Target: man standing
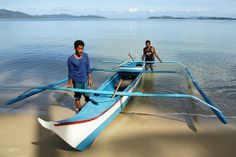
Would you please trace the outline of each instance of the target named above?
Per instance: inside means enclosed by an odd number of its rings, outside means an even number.
[[[75,54],[71,55],[68,59],[68,78],[69,78],[67,86],[69,88],[75,88],[86,89],[91,87],[92,85],[91,71],[90,67],[90,63],[89,59],[88,54],[83,52],[85,44],[84,43],[82,40],[78,40],[74,42],[74,44]],[[81,103],[80,101],[82,94],[85,98],[86,103],[87,101],[88,103],[89,99],[88,95],[79,92],[75,92],[74,96],[75,100],[75,104],[77,108],[77,112],[79,112],[81,109]]]
[[[160,62],[161,64],[162,62],[155,49],[152,45],[151,47],[151,43],[150,40],[146,40],[145,44],[147,45],[145,46],[147,47],[143,48],[143,52],[142,61],[155,61],[155,56]],[[150,68],[152,70],[154,70],[153,64],[155,63],[146,63],[145,66],[145,70],[148,70]]]

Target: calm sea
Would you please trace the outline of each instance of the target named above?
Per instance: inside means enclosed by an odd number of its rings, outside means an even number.
[[[48,84],[67,77],[67,67],[66,63],[68,56],[74,53],[73,46],[73,42],[78,39],[82,39],[86,43],[85,51],[90,55],[92,67],[95,65],[110,68],[115,66],[115,64],[101,63],[101,61],[120,61],[128,59],[128,51],[134,56],[140,55],[146,39],[150,39],[163,61],[181,61],[190,67],[195,77],[211,99],[225,112],[227,116],[236,116],[236,28],[236,21],[196,20],[150,20],[146,19],[132,20],[117,19],[99,20],[58,20],[0,20],[0,105],[1,109],[6,108],[4,102],[8,99],[20,93],[29,87]],[[139,90],[144,92],[163,93],[182,93],[186,92],[187,81],[183,81],[183,77],[166,74],[144,74],[144,78]],[[150,109],[165,112],[188,112],[187,106],[203,106],[196,102],[174,99],[142,98],[133,98],[127,107],[127,111],[143,111],[143,106]],[[100,73],[93,74],[94,84],[95,89],[112,74]],[[175,65],[164,65],[156,66],[157,69],[181,70]],[[197,107],[197,113],[212,114],[211,112],[205,111],[205,108]]]

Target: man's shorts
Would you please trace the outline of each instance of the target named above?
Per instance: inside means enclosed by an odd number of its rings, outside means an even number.
[[[89,94],[79,92],[75,92],[74,95],[75,100],[80,100],[82,95],[85,97],[85,101],[88,102],[89,100]],[[88,89],[88,85],[87,81],[83,83],[73,82],[73,87],[76,88],[84,89]]]
[[[150,63],[152,64],[149,63],[146,63],[145,66],[145,70],[149,70],[149,67],[152,71],[154,68],[154,64]]]

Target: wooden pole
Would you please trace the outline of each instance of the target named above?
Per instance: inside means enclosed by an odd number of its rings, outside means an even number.
[[[131,55],[129,51],[128,56],[132,59],[130,60],[134,61],[134,59]]]
[[[113,95],[112,98],[114,98],[118,90],[119,89],[122,82],[122,79],[120,79],[120,80]]]

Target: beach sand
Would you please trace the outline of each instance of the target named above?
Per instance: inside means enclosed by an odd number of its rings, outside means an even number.
[[[70,108],[60,105],[51,105],[39,110],[34,101],[28,101],[29,107],[19,111],[19,107],[15,108],[10,112],[4,112],[0,113],[0,123],[1,127],[0,132],[0,157],[41,157],[48,156],[57,157],[68,156],[72,157],[76,156],[97,157],[95,156],[112,157],[119,156],[128,157],[132,156],[139,157],[158,157],[156,156],[166,157],[232,157],[236,155],[236,120],[230,119],[229,124],[225,125],[215,118],[203,118],[198,117],[197,121],[193,119],[185,118],[182,116],[156,116],[132,114],[128,114],[127,108],[99,135],[90,148],[82,152],[77,151],[71,147],[51,131],[41,127],[37,120],[38,117],[48,120],[59,120],[70,117],[76,113]],[[37,97],[37,99],[42,99],[42,97]],[[27,103],[22,101],[22,104]]]

